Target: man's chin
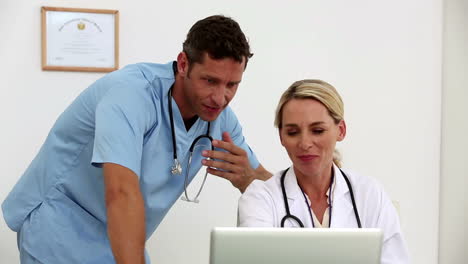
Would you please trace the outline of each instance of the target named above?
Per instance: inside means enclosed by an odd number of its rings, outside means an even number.
[[[202,107],[197,110],[199,110],[198,113],[199,118],[205,121],[210,122],[216,120],[218,117],[223,111],[227,106],[219,108],[210,108],[203,105]]]
[[[222,111],[220,111],[216,113],[204,113],[199,115],[199,118],[203,120],[204,121],[211,122],[217,119],[219,115],[220,115]]]
[[[215,121],[219,115],[218,113],[217,115],[213,116],[215,115],[204,115],[198,117],[204,121],[209,122]]]

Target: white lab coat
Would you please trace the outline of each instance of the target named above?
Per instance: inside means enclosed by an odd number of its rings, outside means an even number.
[[[363,228],[380,228],[383,232],[383,243],[381,259],[382,264],[410,263],[407,248],[400,229],[399,217],[391,200],[380,185],[374,180],[348,171],[344,171],[351,183],[357,208]],[[238,225],[244,227],[279,227],[282,219],[286,213],[281,186],[281,172],[277,173],[267,181],[256,180],[251,183],[239,200]],[[339,169],[334,165],[334,172],[336,184],[333,195],[331,228],[358,228],[349,191],[346,182]],[[285,179],[285,187],[291,214],[297,216],[303,223],[305,227],[312,227],[310,216],[301,191],[292,167],[287,173]],[[284,227],[299,226],[294,220],[287,219]]]

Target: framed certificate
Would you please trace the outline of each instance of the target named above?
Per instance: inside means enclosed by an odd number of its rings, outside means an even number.
[[[115,10],[89,9],[74,8],[42,7],[41,11],[42,23],[42,70],[67,71],[104,72],[109,72],[118,69],[119,39],[119,12]]]

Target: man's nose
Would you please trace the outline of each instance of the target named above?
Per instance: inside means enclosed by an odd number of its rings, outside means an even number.
[[[221,107],[225,105],[225,95],[226,89],[224,85],[219,85],[213,92],[211,97],[216,106]]]

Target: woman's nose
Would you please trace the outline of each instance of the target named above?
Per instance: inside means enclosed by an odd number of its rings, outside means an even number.
[[[313,144],[313,139],[311,137],[307,136],[301,136],[300,140],[299,141],[299,147],[304,150],[306,150],[310,148]]]

